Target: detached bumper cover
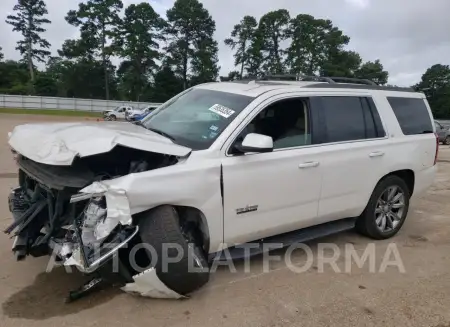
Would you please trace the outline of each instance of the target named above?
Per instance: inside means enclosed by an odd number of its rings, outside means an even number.
[[[139,295],[145,297],[156,298],[177,299],[186,298],[186,296],[181,295],[168,288],[158,277],[154,268],[151,268],[137,275],[133,276],[134,283],[127,283],[124,287],[120,288],[127,293]]]

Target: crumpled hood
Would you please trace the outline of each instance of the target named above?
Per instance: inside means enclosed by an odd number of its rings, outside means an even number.
[[[117,145],[124,146],[145,151],[178,156],[185,156],[192,152],[190,148],[175,144],[170,140],[160,135],[133,124],[120,122],[105,123],[52,123],[19,125],[10,133],[9,144],[15,151],[37,162],[53,165],[71,165],[76,156],[82,157],[109,152]]]

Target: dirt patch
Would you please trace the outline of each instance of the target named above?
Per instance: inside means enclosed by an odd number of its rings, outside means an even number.
[[[3,314],[11,318],[18,318],[36,320],[42,320],[57,316],[64,316],[71,314],[78,313],[82,311],[107,302],[121,291],[116,288],[108,287],[92,294],[73,303],[64,303],[70,291],[76,289],[86,281],[86,277],[77,272],[68,274],[63,268],[58,268],[49,273],[45,272],[37,275],[33,283],[14,294],[2,304]]]
[[[0,179],[11,178],[16,178],[18,177],[18,173],[0,173]]]

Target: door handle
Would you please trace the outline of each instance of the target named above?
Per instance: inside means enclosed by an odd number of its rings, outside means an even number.
[[[315,161],[311,162],[306,162],[299,164],[299,168],[303,169],[304,168],[310,168],[319,166],[319,162]]]
[[[375,151],[377,152],[373,152],[369,154],[369,157],[377,157],[384,156],[385,153],[381,151]]]

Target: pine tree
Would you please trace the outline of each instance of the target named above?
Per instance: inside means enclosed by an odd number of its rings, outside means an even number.
[[[109,78],[111,65],[109,59],[113,52],[108,43],[114,36],[113,29],[120,23],[119,12],[123,8],[123,4],[121,0],[89,0],[85,3],[80,3],[77,11],[73,10],[69,11],[66,17],[66,21],[73,26],[80,27],[81,39],[74,41],[66,41],[63,47],[68,54],[82,56],[86,50],[92,57],[96,56],[100,57],[102,62],[105,85],[105,95],[106,99],[110,99],[110,87]]]
[[[13,9],[17,14],[15,15],[8,15],[6,21],[9,24],[13,26],[13,31],[20,32],[24,39],[18,41],[16,48],[24,58],[28,66],[31,81],[34,82],[35,78],[34,67],[34,60],[41,62],[45,62],[45,58],[52,54],[47,50],[52,45],[45,39],[39,35],[47,30],[42,27],[43,24],[49,24],[51,21],[43,17],[48,14],[44,0],[18,0],[18,2]]]
[[[160,31],[165,27],[166,23],[154,10],[150,4],[146,3],[142,3],[137,5],[132,4],[126,8],[124,18],[114,31],[114,38],[113,47],[118,56],[125,59],[118,71],[122,76],[122,85],[128,89],[131,99],[138,101],[149,81],[148,76],[152,74],[157,67],[157,61],[161,59],[160,46],[159,42],[166,40]]]
[[[281,44],[287,37],[286,30],[290,19],[289,12],[283,8],[279,10],[270,12],[266,14],[260,19],[259,26],[259,35],[261,38],[263,54],[263,69],[265,73],[275,74],[284,73],[284,51]]]
[[[216,80],[218,71],[217,62],[217,55],[218,51],[217,44],[213,37],[216,28],[215,23],[209,13],[198,0],[176,0],[173,7],[167,11],[167,21],[169,25],[166,31],[169,43],[166,49],[167,53],[165,64],[172,66],[175,73],[183,82],[183,88],[186,89],[191,76],[193,83],[203,82],[207,80]]]
[[[235,66],[240,65],[240,78],[242,79],[244,71],[248,64],[250,59],[249,49],[251,49],[251,44],[255,35],[258,24],[255,18],[251,16],[245,16],[240,23],[235,25],[230,38],[225,39],[225,44],[231,47],[232,50],[236,50],[234,55],[235,61]]]

